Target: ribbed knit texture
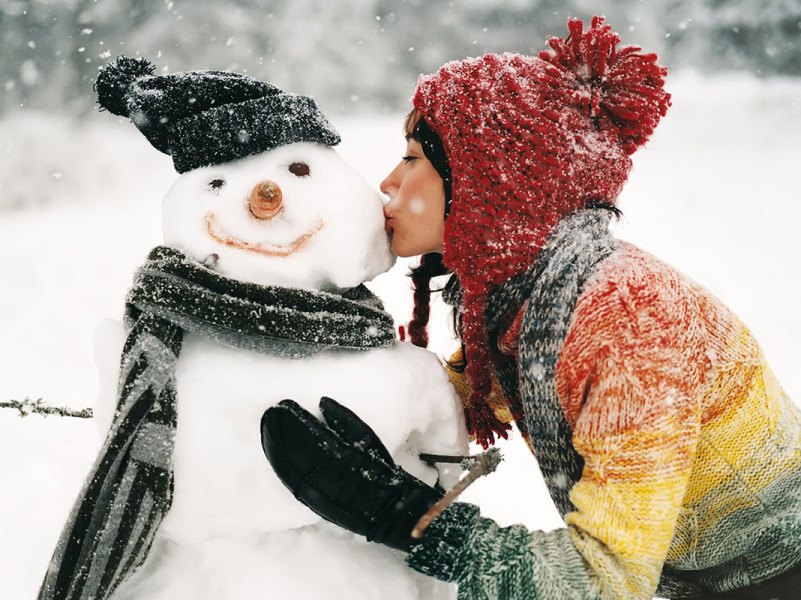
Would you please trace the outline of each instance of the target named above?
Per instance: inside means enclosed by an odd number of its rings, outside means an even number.
[[[646,253],[625,242],[616,242],[611,255],[590,267],[584,286],[551,295],[552,281],[569,280],[584,268],[563,259],[577,252],[546,254],[552,262],[541,271],[562,276],[539,279],[525,307],[515,348],[506,349],[517,356],[522,406],[537,459],[545,468],[547,483],[568,528],[547,533],[528,531],[520,527],[500,528],[461,505],[454,506],[437,519],[407,561],[416,569],[459,584],[459,599],[595,598],[650,599],[657,593],[670,598],[700,598],[766,580],[801,563],[801,413],[778,385],[749,329],[705,289]],[[588,222],[579,218],[565,220],[552,237],[562,236],[558,245],[585,246],[589,256],[596,241],[581,232]],[[569,325],[558,340],[531,322],[558,323],[566,310]],[[545,365],[553,359],[554,370],[523,362],[537,347]],[[531,393],[550,385],[555,392],[553,397]]]
[[[594,202],[614,203],[632,167],[630,156],[648,137],[669,106],[669,95],[663,89],[665,69],[656,63],[656,55],[643,53],[636,47],[617,45],[621,38],[597,16],[586,30],[580,20],[570,20],[568,37],[550,39],[550,49],[536,57],[513,54],[489,54],[443,65],[437,73],[420,79],[412,102],[441,139],[453,173],[451,211],[445,223],[443,261],[458,276],[463,288],[463,338],[473,392],[467,402],[465,414],[468,428],[486,448],[504,429],[485,404],[491,385],[491,361],[484,314],[492,288],[529,269],[550,233],[563,217]]]
[[[309,142],[330,145],[337,145],[341,138],[310,97],[284,93],[276,87],[248,76],[231,72],[202,70],[171,74],[155,75],[155,66],[144,59],[120,56],[116,60],[101,67],[95,85],[100,107],[120,116],[128,117],[156,149],[172,157],[176,171],[182,173],[205,166],[222,164],[296,142]]]

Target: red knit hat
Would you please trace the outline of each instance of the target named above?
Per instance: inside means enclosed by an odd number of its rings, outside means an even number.
[[[515,275],[525,272],[536,258],[548,235],[561,219],[592,201],[614,203],[632,167],[629,156],[646,141],[671,102],[663,87],[666,69],[656,64],[656,54],[642,54],[639,47],[617,45],[621,39],[601,17],[594,17],[587,31],[580,20],[568,21],[569,37],[549,39],[550,49],[535,57],[507,53],[486,55],[446,64],[434,74],[420,78],[412,102],[442,140],[452,171],[452,197],[450,214],[445,223],[443,263],[457,275],[463,288],[463,338],[468,360],[468,374],[474,391],[466,408],[468,428],[485,448],[494,442],[494,434],[505,435],[506,426],[497,420],[484,400],[491,388],[491,359],[484,319],[489,290]]]

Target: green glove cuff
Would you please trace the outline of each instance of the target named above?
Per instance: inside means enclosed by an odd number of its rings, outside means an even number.
[[[455,580],[459,558],[469,543],[480,515],[479,507],[466,503],[453,503],[431,523],[421,541],[412,548],[406,560],[407,564],[417,571],[443,581],[450,582]]]

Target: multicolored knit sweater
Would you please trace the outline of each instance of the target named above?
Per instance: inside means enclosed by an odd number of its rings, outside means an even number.
[[[801,413],[778,384],[752,334],[734,314],[702,287],[638,248],[610,237],[607,216],[601,209],[578,212],[556,227],[530,273],[498,291],[486,314],[495,345],[498,382],[522,432],[526,435],[567,528],[544,533],[518,526],[500,527],[469,504],[455,503],[437,518],[407,559],[413,569],[459,585],[459,599],[647,599],[657,593],[670,598],[706,598],[710,592],[736,589],[771,578],[801,562]]]

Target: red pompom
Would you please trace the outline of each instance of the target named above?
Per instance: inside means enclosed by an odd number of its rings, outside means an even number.
[[[617,128],[621,146],[627,154],[631,154],[646,141],[670,105],[670,95],[663,89],[667,69],[657,64],[657,54],[644,54],[638,46],[617,46],[621,38],[604,21],[604,17],[594,16],[589,29],[584,32],[582,20],[572,20],[568,22],[569,34],[567,38],[551,38],[548,42],[552,49],[540,52],[541,59],[574,76],[577,84],[572,100],[574,104],[586,106],[590,116],[597,119],[601,129]]]

